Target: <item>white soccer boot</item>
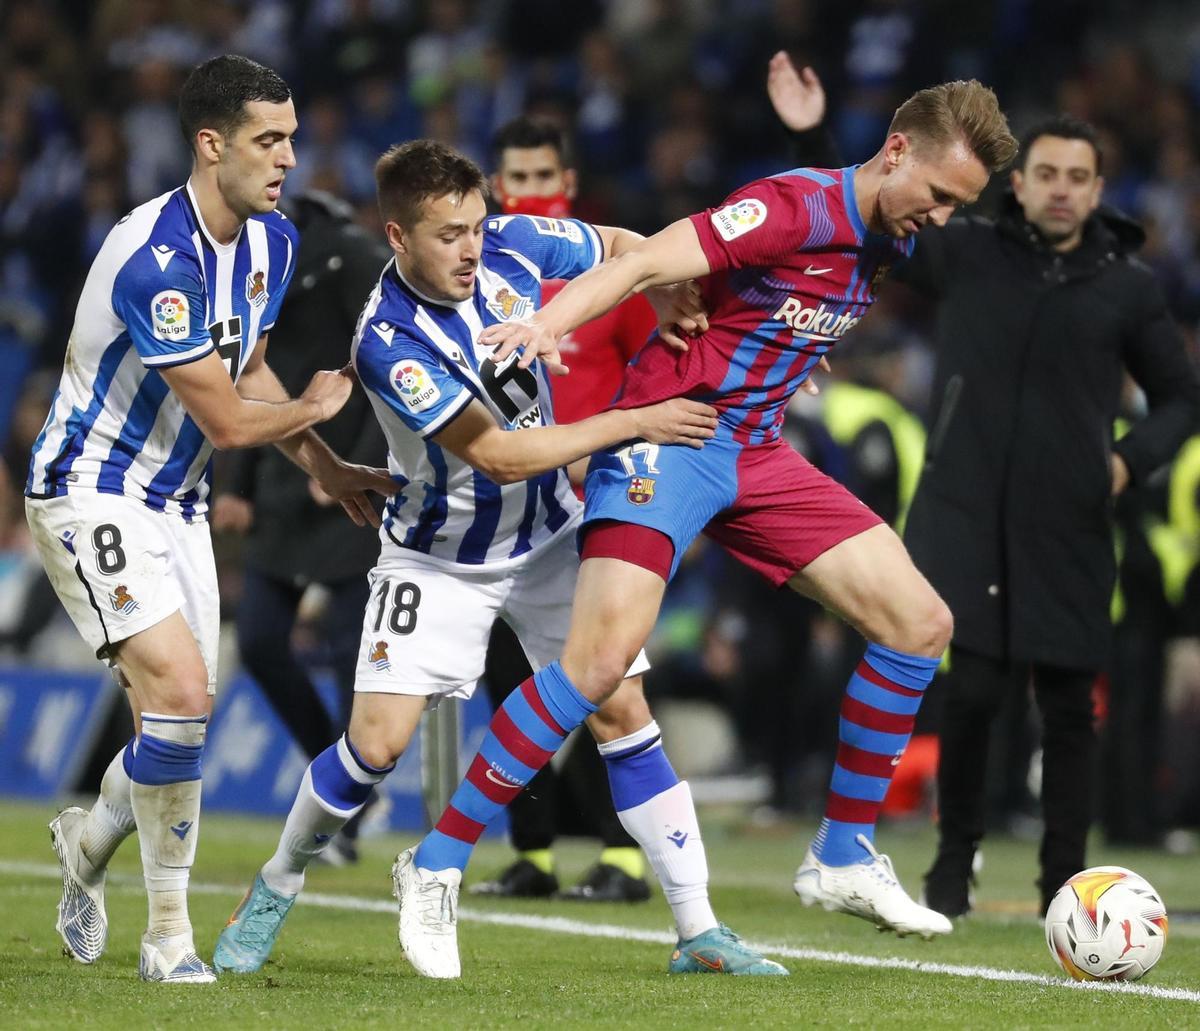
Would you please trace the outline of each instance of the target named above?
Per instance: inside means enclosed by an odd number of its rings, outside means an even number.
[[[99,959],[105,949],[107,938],[107,919],[104,902],[106,871],[102,871],[95,883],[87,884],[79,874],[80,861],[79,842],[88,813],[79,807],[70,807],[59,813],[49,824],[52,844],[59,861],[62,877],[62,894],[59,902],[56,929],[63,939],[65,954],[81,963],[90,964]]]
[[[190,933],[168,937],[161,936],[148,931],[143,935],[140,952],[139,973],[142,981],[181,984],[214,984],[218,978],[212,968],[201,960],[195,950]]]
[[[437,871],[416,867],[414,861],[415,847],[399,854],[392,868],[394,893],[399,905],[399,939],[404,955],[418,973],[426,977],[450,979],[461,977],[461,968],[457,943],[457,911],[461,872],[453,868]]]
[[[840,866],[827,866],[816,859],[810,846],[794,878],[794,890],[807,907],[818,903],[826,910],[844,912],[871,921],[881,930],[891,930],[902,936],[915,933],[926,939],[953,931],[951,921],[938,912],[921,906],[912,900],[899,883],[889,858],[878,853],[866,836],[859,834],[855,840],[873,856],[872,862]]]

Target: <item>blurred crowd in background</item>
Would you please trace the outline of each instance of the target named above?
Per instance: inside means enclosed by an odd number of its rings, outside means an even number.
[[[279,70],[294,89],[300,126],[296,167],[285,190],[323,189],[350,202],[361,225],[378,230],[372,170],[376,156],[394,142],[426,135],[448,142],[492,169],[491,136],[522,112],[548,115],[571,128],[581,180],[578,217],[650,232],[719,200],[742,182],[791,167],[793,146],[764,91],[768,59],[780,48],[819,73],[829,99],[826,123],[848,163],[875,151],[896,105],[915,89],[947,79],[977,77],[995,88],[1017,134],[1042,114],[1063,111],[1091,121],[1101,129],[1107,201],[1139,219],[1149,232],[1141,258],[1156,270],[1193,354],[1200,345],[1200,16],[1193,0],[864,0],[206,0],[7,0],[0,7],[0,547],[0,644],[43,663],[54,659],[36,635],[56,618],[26,540],[21,495],[30,451],[58,376],[82,278],[109,229],[131,207],[183,183],[190,164],[176,118],[176,91],[190,67],[217,53],[243,53]],[[716,552],[699,549],[673,586],[655,641],[651,694],[699,699],[734,717],[727,749],[709,749],[711,772],[758,768],[770,783],[765,800],[775,811],[805,811],[822,800],[845,670],[860,648],[814,607],[785,593],[775,595]],[[1160,705],[1172,716],[1153,745],[1155,801],[1143,820],[1106,819],[1113,836],[1157,841],[1171,827],[1200,825],[1200,770],[1189,742],[1200,730],[1199,601],[1190,593],[1190,566],[1169,582],[1156,572],[1126,577],[1113,614],[1142,613],[1158,634]],[[869,382],[924,418],[931,366],[927,309],[895,288],[837,351],[834,374]],[[1027,710],[1018,703],[1005,725],[994,817],[1011,828],[1035,810],[1036,766]],[[824,454],[825,468],[871,468],[870,450],[847,458],[815,409],[795,412],[796,446]],[[1124,501],[1130,526],[1172,505],[1166,476]],[[231,614],[239,586],[232,551],[222,577]],[[930,801],[920,790],[904,806],[923,813]],[[980,204],[985,211],[1004,184],[999,176]],[[1184,527],[1200,549],[1200,515]],[[767,699],[788,699],[782,720]]]

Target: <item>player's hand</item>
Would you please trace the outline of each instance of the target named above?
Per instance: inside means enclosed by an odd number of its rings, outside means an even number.
[[[801,388],[807,393],[814,396],[818,395],[821,390],[811,373],[801,384]],[[826,372],[832,372],[826,357],[822,356],[819,361],[817,367]]]
[[[703,303],[700,287],[693,279],[682,283],[650,288],[643,293],[655,311],[658,321],[658,333],[661,339],[675,349],[686,352],[689,348],[686,337],[694,337],[708,330],[707,313]]]
[[[320,371],[315,374],[301,396],[305,400],[316,403],[320,408],[321,415],[318,421],[325,421],[337,414],[349,399],[356,378],[352,370],[348,367],[337,371]]]
[[[484,329],[479,338],[480,345],[493,348],[492,360],[498,365],[514,352],[522,350],[517,363],[520,368],[527,368],[536,359],[540,359],[551,374],[564,375],[570,371],[562,362],[558,347],[558,338],[544,325],[535,319],[521,320],[514,319],[492,325]]]
[[[718,414],[715,408],[697,401],[677,398],[646,407],[632,410],[636,421],[636,436],[651,443],[662,444],[683,444],[697,449],[716,434]]]
[[[822,83],[816,73],[809,65],[798,71],[786,52],[781,50],[772,57],[769,63],[767,83],[767,92],[776,113],[785,126],[794,132],[802,132],[818,125],[825,119],[826,99]]]
[[[243,535],[251,528],[254,518],[254,507],[251,502],[232,494],[222,494],[217,496],[211,508],[210,523],[214,532],[227,532]]]
[[[381,525],[380,517],[366,494],[369,490],[388,498],[396,492],[398,486],[386,470],[339,461],[322,470],[315,480],[317,489],[329,499],[325,504],[340,503],[351,520],[358,526],[370,525],[377,528]],[[310,490],[318,504],[322,504],[311,486]]]

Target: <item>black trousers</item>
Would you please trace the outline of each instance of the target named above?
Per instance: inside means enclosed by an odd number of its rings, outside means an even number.
[[[1096,743],[1091,692],[1096,673],[1049,666],[1007,663],[953,647],[941,725],[938,788],[940,817],[938,853],[972,852],[984,835],[986,816],[986,777],[990,728],[1008,693],[1025,690],[1031,681],[1042,722],[1042,804],[1044,832],[1039,855],[1041,874],[1039,882],[1044,906],[1065,880],[1085,867],[1086,839],[1092,814]]]
[[[237,615],[237,637],[242,663],[259,685],[270,704],[303,751],[312,759],[332,744],[348,724],[353,698],[355,671],[363,614],[369,598],[369,587],[365,574],[325,586],[332,592],[323,627],[322,642],[328,650],[326,660],[334,672],[338,690],[338,714],[335,721],[328,714],[307,671],[292,650],[291,637],[304,587],[249,568],[245,569],[243,592]]]
[[[558,771],[547,763],[509,806],[511,841],[517,851],[530,851],[550,848],[557,836],[570,833],[599,837],[605,847],[636,847],[636,843],[623,828],[613,806],[604,762],[586,728],[582,728]],[[532,674],[529,662],[514,633],[503,620],[497,620],[492,629],[486,661],[485,682],[494,709],[499,707],[511,691]]]

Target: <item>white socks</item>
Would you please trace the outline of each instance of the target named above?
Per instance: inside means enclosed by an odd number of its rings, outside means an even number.
[[[369,767],[361,761],[344,736],[319,755],[306,770],[293,805],[289,813],[276,851],[260,871],[266,885],[278,894],[296,896],[303,887],[305,870],[315,855],[323,851],[332,837],[361,809],[374,786],[383,780],[393,767],[381,770]]]
[[[126,769],[126,763],[132,766],[133,743],[129,742],[111,761],[102,779],[99,797],[87,816],[79,842],[79,874],[88,884],[95,884],[103,875],[109,862],[119,846],[136,828],[131,799],[131,781]]]
[[[149,932],[165,937],[190,933],[186,894],[191,867],[195,858],[201,795],[201,760],[207,717],[175,717],[142,712],[142,734],[134,760],[130,796],[140,842],[144,877],[149,899]]]

